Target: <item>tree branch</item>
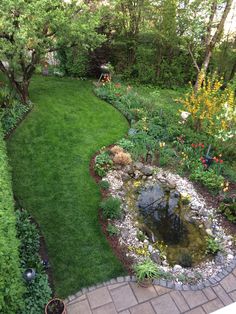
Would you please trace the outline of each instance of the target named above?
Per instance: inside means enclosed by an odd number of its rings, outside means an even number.
[[[194,65],[198,72],[200,72],[200,69],[196,61],[196,59],[195,59],[190,47],[190,44],[188,47],[188,50],[193,61]]]

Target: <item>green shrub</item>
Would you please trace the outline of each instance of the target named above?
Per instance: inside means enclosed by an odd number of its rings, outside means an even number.
[[[192,257],[190,253],[189,253],[187,249],[183,249],[179,252],[178,263],[178,264],[182,266],[183,267],[191,267],[192,265]]]
[[[131,151],[134,146],[133,142],[131,140],[123,138],[124,139],[119,140],[117,143],[117,145],[121,147],[125,150],[127,151]]]
[[[135,274],[138,282],[141,282],[145,280],[146,279],[154,279],[155,277],[157,278],[159,274],[157,266],[157,264],[153,262],[149,257],[142,262],[135,264],[134,267]]]
[[[106,229],[110,237],[111,236],[115,236],[119,235],[120,232],[118,228],[114,225],[110,223],[108,223],[107,229]]]
[[[211,191],[215,192],[219,192],[221,188],[224,183],[224,177],[215,173],[213,169],[208,169],[210,170],[205,171],[202,166],[200,166],[194,170],[190,176],[190,178],[191,180],[199,182],[206,187]]]
[[[19,102],[15,102],[11,107],[9,107],[2,109],[1,110],[0,114],[1,118],[2,126],[4,134],[8,134],[17,124],[22,118],[32,107],[32,105],[24,105]]]
[[[211,236],[207,236],[209,237],[206,237],[206,241],[207,245],[206,252],[207,254],[211,254],[215,255],[216,253],[220,251],[221,247],[219,242],[212,237]]]
[[[19,254],[18,250],[19,242],[16,237],[16,221],[14,211],[14,207],[11,183],[10,175],[9,174],[7,161],[5,144],[2,138],[2,131],[0,125],[0,223],[0,265],[1,269],[0,274],[0,313],[15,314],[19,312],[23,305],[23,300],[22,296],[24,291],[22,276],[22,271],[20,267]]]
[[[236,200],[235,198],[231,198],[229,199],[225,199],[220,205],[218,209],[219,212],[223,213],[228,220],[234,223],[236,223]]]
[[[113,219],[117,219],[121,218],[122,213],[121,206],[121,202],[118,198],[110,197],[101,202],[100,207],[102,209],[103,217],[106,218]]]
[[[105,189],[103,190],[108,190],[110,186],[109,182],[105,180],[101,180],[99,183],[100,188]]]
[[[94,168],[96,173],[101,177],[105,176],[108,170],[110,170],[113,164],[113,162],[108,151],[105,151],[96,156],[95,160],[95,164]]]
[[[25,282],[26,290],[23,296],[24,302],[24,308],[20,314],[39,314],[43,313],[44,308],[51,296],[51,290],[48,281],[48,277],[43,268],[39,254],[40,243],[39,238],[39,234],[36,225],[32,223],[31,218],[27,211],[23,210],[17,210],[17,234],[20,241],[20,255],[22,267],[24,270],[28,268],[34,268],[36,271],[36,276],[34,280],[29,283]]]

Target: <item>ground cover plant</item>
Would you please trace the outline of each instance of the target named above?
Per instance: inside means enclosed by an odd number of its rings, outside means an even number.
[[[31,98],[35,105],[31,112],[8,140],[8,151],[13,171],[13,187],[15,196],[22,208],[27,209],[40,226],[46,241],[51,266],[53,271],[56,294],[61,297],[68,296],[83,287],[92,285],[124,273],[123,267],[113,254],[101,230],[98,219],[98,207],[100,199],[99,188],[90,176],[89,169],[90,158],[102,147],[114,143],[127,133],[128,125],[124,117],[111,106],[96,98],[93,94],[91,82],[57,78],[35,77],[32,84]]]

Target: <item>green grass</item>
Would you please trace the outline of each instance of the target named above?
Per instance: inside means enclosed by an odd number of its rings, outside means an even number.
[[[8,141],[8,150],[13,172],[13,187],[15,196],[20,205],[29,211],[39,224],[46,241],[51,266],[53,271],[56,294],[61,297],[65,297],[83,288],[125,273],[123,267],[114,255],[102,233],[98,218],[98,205],[100,201],[99,188],[89,174],[89,162],[94,153],[103,146],[111,144],[126,134],[128,127],[128,123],[121,114],[108,104],[100,100],[93,95],[91,82],[69,79],[38,77],[36,76],[33,80],[30,91],[32,100],[35,104],[34,109],[17,129]]]

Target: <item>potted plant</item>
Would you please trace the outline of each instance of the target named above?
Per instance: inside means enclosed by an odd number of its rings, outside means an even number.
[[[158,271],[157,264],[153,262],[149,257],[142,262],[138,263],[134,265],[134,269],[136,276],[138,284],[143,287],[147,287],[151,284],[153,279],[158,276]]]
[[[65,304],[62,300],[58,298],[53,298],[55,299],[50,300],[46,306],[45,309],[45,314],[66,314],[66,308]]]

